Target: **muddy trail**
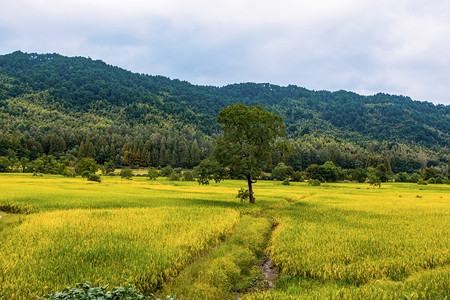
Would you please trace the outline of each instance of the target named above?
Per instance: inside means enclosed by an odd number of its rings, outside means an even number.
[[[261,270],[261,274],[265,277],[258,280],[257,284],[253,287],[249,289],[248,293],[259,291],[263,291],[269,289],[275,288],[275,284],[278,274],[278,273],[275,267],[269,254],[267,254],[262,262],[258,264],[258,266]],[[274,224],[273,226],[272,224],[272,233],[276,228],[278,224]]]

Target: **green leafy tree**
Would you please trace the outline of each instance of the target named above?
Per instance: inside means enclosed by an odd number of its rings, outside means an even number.
[[[356,168],[351,172],[351,176],[352,180],[357,181],[355,182],[364,183],[367,178],[367,170],[363,168]]]
[[[324,165],[319,166],[318,171],[322,180],[326,181],[327,182],[335,182],[338,180],[341,169],[340,167],[336,167],[334,163],[332,161],[328,161],[323,164]]]
[[[378,186],[380,189],[381,185],[381,181],[380,176],[382,176],[381,172],[378,169],[371,167],[368,170],[368,183],[373,186]]]
[[[78,153],[78,158],[93,158],[95,155],[95,149],[93,144],[88,137],[85,142],[81,142]]]
[[[161,170],[160,175],[163,177],[169,177],[176,172],[174,170],[171,166],[167,166],[165,167]]]
[[[194,181],[195,179],[194,173],[191,171],[186,171],[182,173],[184,174],[183,175],[182,180],[185,181]]]
[[[438,175],[436,171],[436,169],[430,167],[425,169],[422,174],[422,178],[423,180],[427,180],[438,177]]]
[[[210,180],[214,180],[217,183],[224,179],[228,178],[229,173],[226,168],[225,168],[214,159],[211,157],[200,162],[198,166],[194,168],[194,173],[197,178],[197,182],[202,185],[208,185]]]
[[[391,167],[388,159],[381,155],[377,155],[379,156],[369,156],[366,163],[366,167],[368,168],[372,167],[377,169],[377,175],[379,178],[381,182],[385,182],[389,181],[390,177],[391,177],[392,173]]]
[[[292,169],[284,164],[285,163],[280,163],[273,169],[271,174],[273,179],[279,180],[281,181],[287,178],[289,178],[292,172]]]
[[[309,179],[313,179],[321,181],[323,180],[320,174],[320,170],[319,168],[320,166],[316,164],[313,164],[309,165],[305,172],[306,172],[307,178]]]
[[[0,172],[5,172],[9,171],[9,168],[11,164],[8,158],[4,156],[0,156]]]
[[[42,158],[38,158],[32,162],[32,166],[33,172],[38,173],[43,173],[45,172],[44,167],[44,162]]]
[[[417,173],[414,173],[410,176],[410,180],[408,180],[412,183],[419,183],[417,182],[423,178]]]
[[[405,172],[401,172],[397,174],[395,178],[395,182],[409,182],[410,180],[410,179],[409,175]]]
[[[152,167],[148,169],[148,173],[147,175],[149,178],[149,180],[154,180],[159,177],[159,172],[154,168]]]
[[[127,168],[126,169],[122,169],[120,173],[121,178],[124,178],[129,180],[132,179],[133,175],[134,175],[132,170]]]
[[[106,162],[105,163],[104,165],[106,174],[107,174],[111,173],[115,171],[115,165],[114,161],[110,160]]]
[[[250,203],[254,203],[253,187],[254,179],[261,174],[263,165],[277,148],[277,139],[285,136],[285,127],[282,117],[267,111],[260,106],[247,106],[243,104],[234,104],[222,110],[217,118],[217,122],[222,125],[223,135],[217,138],[216,145],[213,151],[213,159],[215,160],[233,176],[244,176],[248,182],[249,200]]]
[[[22,168],[22,173],[24,173],[28,171],[29,163],[29,162],[28,158],[24,157],[23,156],[20,160],[21,170]]]
[[[174,172],[174,173],[171,174],[168,178],[169,181],[179,181],[181,179],[179,174]]]
[[[101,176],[96,174],[91,174],[91,173],[87,176],[87,180],[90,181],[101,182]]]
[[[76,171],[79,175],[86,171],[93,174],[97,172],[99,168],[99,167],[96,161],[92,158],[84,158],[80,160],[79,160],[76,167]]]

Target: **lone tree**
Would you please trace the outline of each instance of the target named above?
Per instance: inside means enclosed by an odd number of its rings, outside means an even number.
[[[234,104],[222,110],[221,110],[217,118],[217,122],[222,125],[223,135],[217,138],[216,144],[211,157],[211,165],[217,164],[227,171],[230,176],[244,176],[248,182],[249,202],[254,204],[255,200],[253,193],[252,184],[257,182],[253,180],[260,175],[262,171],[262,165],[270,158],[272,154],[277,148],[277,138],[285,136],[285,126],[281,117],[272,112],[269,112],[260,106],[247,106],[243,104]],[[209,175],[217,175],[217,168],[214,168]],[[207,175],[202,178],[211,178]],[[223,179],[223,175],[218,176]],[[200,177],[206,174],[200,174]]]

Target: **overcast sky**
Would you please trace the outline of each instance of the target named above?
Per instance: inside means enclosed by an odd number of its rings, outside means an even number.
[[[267,82],[280,85],[293,84],[315,90],[348,90],[363,94],[372,94],[380,92],[409,96],[414,99],[450,105],[450,1],[442,0],[253,0],[80,0],[0,0],[0,55],[16,51],[44,53],[58,53],[68,56],[87,56],[136,72],[181,79],[196,84],[220,86],[240,82]]]

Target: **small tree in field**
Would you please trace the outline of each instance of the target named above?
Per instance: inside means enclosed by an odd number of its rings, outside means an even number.
[[[151,167],[148,170],[148,174],[149,180],[154,180],[159,177],[159,173],[155,168]]]
[[[368,182],[370,185],[375,187],[376,186],[381,187],[381,181],[379,173],[380,172],[376,169],[371,167],[368,171],[368,176],[367,178]]]
[[[77,174],[81,174],[84,172],[88,172],[93,174],[97,172],[99,167],[96,161],[92,158],[84,158],[80,160],[79,161],[76,166],[76,170]]]
[[[217,142],[210,160],[214,161],[213,165],[217,162],[221,169],[225,169],[227,173],[233,176],[244,176],[248,184],[249,202],[254,203],[253,187],[254,179],[260,175],[262,171],[262,166],[277,148],[277,138],[285,136],[285,126],[281,117],[272,112],[269,112],[260,106],[247,106],[243,104],[234,104],[222,110],[217,118],[217,122],[222,125],[223,135],[217,138]],[[203,176],[200,174],[199,178],[210,178],[207,176]]]
[[[130,169],[122,169],[120,173],[122,179],[123,178],[128,179],[128,180],[132,179],[133,174],[134,175],[132,170]]]

